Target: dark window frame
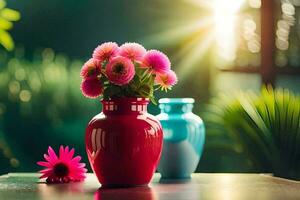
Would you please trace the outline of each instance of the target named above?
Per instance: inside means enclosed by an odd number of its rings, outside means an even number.
[[[265,84],[275,86],[276,78],[278,74],[283,75],[295,75],[300,76],[300,67],[294,67],[288,66],[280,67],[276,66],[274,61],[275,59],[275,28],[276,18],[275,13],[276,5],[276,1],[272,0],[261,0],[261,7],[260,11],[261,19],[261,62],[260,67],[240,67],[238,66],[227,69],[220,69],[225,72],[248,73],[253,73],[261,75],[262,84]]]

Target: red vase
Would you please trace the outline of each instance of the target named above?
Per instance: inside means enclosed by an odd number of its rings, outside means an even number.
[[[147,112],[147,106],[150,100],[143,98],[119,98],[102,102],[102,112],[94,117],[89,123],[86,130],[86,149],[91,166],[99,181],[104,186],[111,187],[144,185],[149,183],[157,167],[160,157],[162,149],[163,135],[161,124],[155,117]]]

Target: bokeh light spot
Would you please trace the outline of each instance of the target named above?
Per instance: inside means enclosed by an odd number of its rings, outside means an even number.
[[[18,94],[20,90],[20,85],[18,81],[11,81],[9,84],[9,90],[11,94]]]
[[[15,158],[11,158],[10,161],[11,166],[14,167],[18,167],[19,165],[19,161]]]
[[[261,6],[261,0],[249,0],[248,3],[250,7],[255,8],[260,8]]]
[[[30,101],[31,99],[31,94],[29,90],[23,90],[21,91],[19,96],[21,101],[26,102]]]
[[[281,7],[282,7],[282,12],[287,15],[294,15],[295,13],[295,7],[290,3],[286,3],[288,2],[284,3],[283,3]]]
[[[26,77],[26,73],[24,69],[22,68],[18,68],[15,72],[15,78],[20,81],[24,80]]]

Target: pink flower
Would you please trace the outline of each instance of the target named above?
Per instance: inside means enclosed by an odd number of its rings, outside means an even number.
[[[82,68],[80,74],[82,78],[86,78],[88,77],[95,76],[95,77],[99,75],[101,71],[101,62],[98,61],[92,58],[90,59],[86,62],[85,63]]]
[[[98,46],[94,51],[92,57],[95,59],[101,61],[99,62],[108,61],[113,57],[116,56],[119,50],[117,43],[113,42],[107,42]]]
[[[170,61],[167,56],[163,53],[159,51],[155,50],[151,50],[147,52],[142,61],[143,65],[142,63],[141,67],[150,69],[152,73],[156,73],[154,74],[160,73],[164,73],[169,70],[171,65]]]
[[[124,85],[129,83],[133,78],[135,74],[135,68],[133,63],[127,58],[121,56],[117,56],[110,61],[109,62],[106,67],[106,73],[109,80],[111,82],[117,85]]]
[[[81,84],[81,90],[84,96],[88,97],[89,98],[95,98],[99,96],[103,93],[103,85],[98,78],[99,77],[89,77],[85,79],[84,78]]]
[[[176,84],[178,80],[175,72],[171,70],[169,70],[169,71],[163,74],[157,74],[155,78],[155,83],[160,85],[162,89],[167,90],[167,89],[171,89],[172,86]]]
[[[130,59],[133,61],[140,61],[146,53],[146,49],[141,45],[137,43],[124,43],[120,48],[119,55]]]
[[[45,167],[45,169],[41,170],[40,173],[42,174],[40,178],[46,178],[46,182],[49,183],[62,183],[82,181],[86,178],[85,174],[87,171],[84,163],[80,163],[81,157],[77,156],[73,158],[75,151],[73,147],[70,151],[68,146],[64,147],[60,146],[59,152],[59,156],[57,156],[53,149],[49,146],[48,151],[48,155],[44,153],[44,157],[46,161],[40,161],[36,163],[39,165]]]

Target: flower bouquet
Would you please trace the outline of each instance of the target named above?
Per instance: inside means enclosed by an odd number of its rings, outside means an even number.
[[[149,183],[157,167],[160,157],[162,149],[163,135],[161,124],[155,117],[147,112],[147,105],[150,101],[155,102],[153,94],[154,90],[161,89],[167,91],[178,81],[175,72],[170,69],[171,64],[167,56],[161,52],[156,50],[151,50],[147,51],[144,47],[136,43],[126,43],[119,47],[116,43],[109,42],[100,45],[94,50],[92,58],[83,65],[81,72],[82,81],[81,90],[86,97],[95,98],[101,96],[102,101],[102,112],[95,116],[88,124],[85,137],[86,149],[91,166],[101,184],[107,187],[124,187],[129,186],[144,185]]]
[[[135,43],[126,43],[120,46],[113,42],[108,42],[100,45],[94,50],[92,57],[83,66],[81,72],[82,81],[81,88],[83,95],[90,98],[95,98],[100,96],[105,100],[117,97],[137,97],[148,98],[153,102],[155,102],[153,94],[154,91],[159,89],[167,91],[177,82],[177,77],[174,71],[170,70],[171,64],[167,56],[158,50],[151,50],[147,51],[142,45]]]

